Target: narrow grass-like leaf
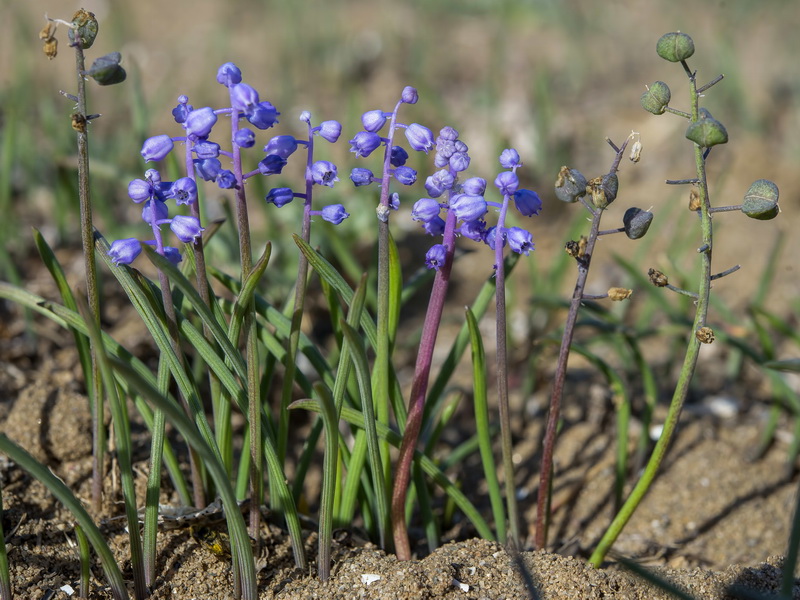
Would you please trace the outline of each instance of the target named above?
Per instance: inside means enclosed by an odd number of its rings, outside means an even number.
[[[120,398],[117,383],[110,367],[109,360],[102,342],[99,326],[92,316],[88,305],[81,299],[79,303],[80,311],[88,327],[89,337],[93,345],[105,392],[108,396],[116,444],[116,453],[122,487],[122,493],[127,521],[130,547],[130,559],[134,582],[134,594],[137,600],[143,600],[148,595],[145,581],[141,539],[139,529],[136,497],[132,465],[132,447],[129,417],[126,403]]]
[[[11,584],[10,579],[10,575],[7,551],[5,543],[5,535],[2,523],[3,508],[2,489],[2,482],[0,479],[0,600],[12,600]]]
[[[373,487],[376,495],[376,513],[381,548],[386,548],[387,533],[390,529],[389,512],[389,500],[384,475],[383,460],[377,434],[376,427],[379,423],[374,412],[372,386],[366,352],[357,331],[347,323],[343,323],[342,327],[345,338],[349,343],[348,350],[354,366],[362,402],[362,408],[364,419],[364,427],[367,439],[368,458],[372,474]]]
[[[89,586],[91,573],[90,569],[91,565],[89,544],[86,536],[80,526],[77,523],[74,528],[77,540],[80,564],[79,590],[78,597],[84,599],[89,599]]]
[[[6,454],[18,465],[45,486],[74,516],[84,531],[98,556],[115,600],[129,599],[124,579],[111,551],[98,528],[80,502],[63,482],[25,450],[10,440],[4,433],[0,433],[0,450]]]
[[[790,359],[767,361],[761,364],[763,367],[777,371],[788,372],[800,372],[800,358],[796,358],[794,359]]]
[[[489,416],[487,394],[485,353],[477,320],[471,310],[467,309],[465,313],[470,334],[470,343],[472,351],[473,373],[474,410],[477,434],[484,473],[488,488],[498,541],[504,545],[506,541],[506,518],[503,500],[497,475],[497,470],[493,454],[489,426]]]
[[[793,590],[795,582],[795,574],[798,558],[800,551],[800,492],[795,494],[795,506],[792,523],[791,532],[788,541],[786,555],[784,560],[781,591],[786,598],[791,598],[793,595]]]
[[[448,496],[452,497],[458,507],[472,523],[482,538],[493,541],[494,535],[480,513],[464,494],[458,489],[436,465],[432,460],[419,451],[415,451],[415,460],[419,462],[423,470]],[[395,448],[399,448],[402,440],[399,434],[379,423],[376,423],[376,432],[379,437],[385,439]],[[364,427],[365,417],[360,411],[347,407],[343,407],[341,417],[345,421],[360,428]],[[293,403],[293,407],[319,412],[320,408],[317,402],[312,400],[300,400]]]
[[[257,600],[256,579],[252,549],[245,525],[226,471],[218,455],[211,446],[206,438],[189,419],[178,405],[163,397],[160,391],[143,378],[126,363],[113,359],[113,367],[128,380],[136,390],[156,407],[163,411],[170,422],[197,452],[204,462],[222,499],[227,523],[232,542],[232,550],[237,553],[243,596],[246,600]]]
[[[316,383],[314,387],[319,404],[322,409],[321,413],[325,428],[325,447],[322,472],[323,479],[320,504],[319,537],[318,574],[322,581],[326,581],[330,577],[331,557],[333,502],[335,493],[338,455],[338,437],[339,439],[337,412],[330,391],[320,383]]]

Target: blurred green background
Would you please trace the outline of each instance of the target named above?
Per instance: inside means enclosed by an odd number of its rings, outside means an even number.
[[[360,129],[359,114],[373,108],[391,109],[405,84],[419,88],[420,103],[403,109],[402,121],[423,123],[435,131],[452,124],[470,146],[471,174],[494,179],[499,151],[513,145],[523,157],[522,183],[540,193],[546,206],[542,215],[528,224],[537,242],[536,263],[547,266],[559,254],[579,207],[559,204],[551,190],[560,165],[567,164],[592,177],[607,170],[613,155],[603,138],[621,143],[631,130],[640,132],[644,147],[641,164],[622,163],[620,195],[604,221],[604,227],[617,227],[626,208],[633,205],[655,211],[658,239],[652,242],[642,268],[693,264],[698,236],[687,234],[695,216],[685,210],[689,189],[664,186],[663,180],[693,175],[692,147],[683,137],[684,121],[671,115],[656,117],[639,108],[639,95],[652,80],[663,80],[671,86],[675,108],[688,108],[686,80],[681,68],[657,57],[654,43],[666,31],[681,30],[693,36],[698,51],[690,61],[702,83],[723,72],[726,79],[709,92],[706,105],[729,130],[730,144],[714,149],[708,164],[714,204],[737,204],[754,179],[770,178],[780,186],[782,214],[773,222],[756,222],[736,213],[716,216],[715,270],[742,263],[743,271],[714,284],[732,306],[745,302],[776,236],[787,234],[770,303],[779,313],[791,307],[800,290],[794,259],[800,252],[796,234],[800,159],[800,13],[797,2],[731,0],[710,2],[568,1],[419,0],[406,2],[313,0],[121,2],[89,0],[82,3],[2,0],[3,18],[0,22],[0,208],[3,214],[0,230],[7,253],[3,279],[23,268],[30,250],[28,226],[40,227],[54,246],[77,246],[79,237],[74,192],[74,137],[68,122],[73,105],[57,91],[74,91],[73,60],[62,28],[59,57],[48,62],[37,38],[45,13],[68,20],[80,6],[96,13],[101,31],[88,59],[121,50],[129,81],[106,89],[91,84],[89,109],[104,116],[91,124],[93,198],[99,227],[109,238],[140,233],[139,209],[126,198],[127,182],[145,171],[138,151],[144,138],[160,133],[180,134],[169,114],[179,94],[187,94],[194,106],[220,106],[226,94],[214,79],[218,65],[231,60],[241,67],[245,79],[281,110],[281,123],[258,140],[282,133],[302,135],[299,111],[309,109],[316,120],[339,119],[345,130],[337,145],[320,144],[319,157],[337,161],[342,181],[322,202],[346,201],[353,190],[346,178],[353,165],[377,168],[377,160],[355,162],[346,141]],[[346,205],[354,218],[336,234],[357,237],[372,229],[374,201],[362,192]],[[252,192],[257,229],[269,218],[292,230],[300,215],[291,208],[268,212]],[[637,259],[642,247],[620,235],[602,239],[602,251]],[[621,282],[621,273],[609,260],[593,271],[594,293]],[[253,185],[253,192],[299,182],[300,164],[290,165],[284,179]],[[425,191],[420,184],[400,191],[406,208]],[[433,171],[432,160],[414,158],[421,176]],[[414,229],[407,219],[395,219],[398,229]]]

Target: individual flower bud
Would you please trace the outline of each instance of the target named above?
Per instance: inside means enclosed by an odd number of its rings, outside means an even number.
[[[451,199],[450,209],[456,216],[458,220],[465,221],[472,221],[480,219],[488,210],[488,206],[486,201],[483,196],[460,194]]]
[[[176,123],[183,124],[190,113],[194,109],[192,105],[188,104],[188,97],[182,94],[178,99],[178,104],[171,112]]]
[[[467,144],[460,140],[456,140],[454,143],[454,148],[456,152],[466,153],[468,152],[468,148]]]
[[[401,99],[403,103],[412,104],[417,104],[419,96],[418,95],[417,89],[411,86],[406,86],[403,90],[401,95]]]
[[[205,140],[193,144],[192,151],[196,154],[197,158],[203,160],[218,157],[220,152],[220,145],[216,143]]]
[[[420,198],[413,206],[411,216],[412,220],[417,221],[428,222],[439,216],[441,207],[437,200],[429,198]]]
[[[447,170],[443,169],[426,178],[425,186],[426,190],[430,197],[437,198],[443,194],[445,190],[453,189],[452,188],[455,182],[454,175]]]
[[[453,141],[457,140],[459,136],[459,132],[454,128],[449,126],[445,126],[440,130],[439,137],[445,140]]]
[[[617,175],[612,173],[593,178],[587,183],[586,192],[590,194],[595,208],[604,209],[615,200],[618,190],[618,179]]]
[[[203,108],[194,110],[189,113],[184,124],[187,134],[199,138],[204,138],[208,136],[217,121],[217,116],[211,107],[205,107]]]
[[[380,130],[385,124],[386,120],[386,116],[383,111],[378,109],[374,110],[368,111],[362,115],[361,120],[364,127],[365,131],[374,133]]]
[[[407,186],[412,185],[416,182],[417,176],[417,172],[413,169],[409,167],[401,166],[394,169],[394,176],[397,181],[403,185]]]
[[[455,152],[450,158],[448,162],[450,167],[453,171],[457,173],[465,171],[469,168],[470,160],[469,155],[463,152]]]
[[[505,195],[511,196],[517,191],[519,183],[519,178],[513,171],[504,171],[497,175],[494,184],[499,190],[502,195],[507,196]]]
[[[193,161],[198,176],[205,181],[215,181],[222,169],[220,159],[212,158],[214,159],[198,160]]]
[[[483,240],[493,251],[497,247],[495,246],[497,238],[497,227],[493,226],[488,229],[485,234]],[[501,234],[501,247],[505,248],[505,236]]]
[[[234,143],[241,148],[250,148],[254,146],[255,142],[255,133],[251,129],[247,128],[241,128],[236,131],[233,138]]]
[[[506,149],[502,151],[499,160],[500,164],[505,168],[510,169],[521,166],[521,162],[520,157],[518,153],[515,149]]]
[[[537,215],[541,212],[543,204],[540,198],[536,192],[526,189],[521,189],[514,192],[513,197],[516,208],[521,214],[528,217]]]
[[[182,177],[175,181],[172,185],[168,194],[168,197],[176,199],[176,205],[187,204],[192,204],[197,201],[197,197],[198,193],[197,186],[194,180],[188,177]]]
[[[232,171],[226,169],[220,171],[216,178],[217,185],[221,189],[235,189],[238,187],[236,177]]]
[[[216,77],[216,80],[221,84],[228,88],[232,85],[241,83],[242,79],[242,74],[240,69],[232,62],[227,62],[219,67]]]
[[[399,167],[404,166],[409,157],[409,156],[406,150],[400,146],[393,146],[391,150],[390,161],[391,165],[395,167]]]
[[[698,329],[695,333],[697,339],[702,343],[706,344],[710,344],[714,342],[715,338],[713,329],[709,327],[705,326]]]
[[[701,202],[700,195],[696,188],[693,187],[690,191],[689,198],[689,202],[688,206],[689,210],[695,212],[701,210]]]
[[[454,140],[448,139],[440,135],[436,141],[436,156],[445,159],[449,159],[456,151],[456,144]]]
[[[272,188],[268,193],[265,199],[267,203],[271,203],[280,208],[291,202],[294,198],[294,194],[291,188]]]
[[[573,203],[586,194],[586,190],[587,182],[584,176],[577,170],[562,166],[559,172],[555,185],[555,194],[558,199],[564,202]]]
[[[389,200],[389,208],[392,210],[399,210],[400,204],[400,197],[399,193],[395,192],[390,195]]]
[[[377,134],[373,132],[362,131],[356,134],[349,142],[351,145],[350,151],[354,153],[357,158],[366,157],[368,156],[381,145],[382,141],[381,137]]]
[[[410,145],[414,150],[424,152],[427,154],[434,146],[434,141],[432,131],[426,127],[416,123],[413,123],[405,129],[405,135]]]
[[[364,186],[368,185],[373,182],[374,176],[371,170],[364,168],[353,168],[350,175],[350,179],[356,187]]]
[[[608,290],[608,296],[610,300],[615,301],[619,301],[626,300],[630,298],[633,290],[619,287],[613,287]]]
[[[310,111],[306,110],[305,110],[300,113],[299,120],[309,125],[310,125],[311,121],[311,115]]]
[[[694,44],[692,38],[686,34],[679,32],[672,32],[664,35],[658,40],[656,50],[660,57],[671,62],[679,62],[687,59],[694,54]]]
[[[297,141],[293,136],[285,135],[281,135],[272,138],[264,148],[264,152],[268,155],[277,155],[285,159],[289,159],[287,158],[296,151],[298,146]]]
[[[68,35],[71,44],[75,44],[77,38],[80,42],[82,49],[89,49],[93,44],[98,33],[99,26],[94,14],[81,8],[75,13],[71,22],[75,29],[69,28]]]
[[[661,81],[656,81],[645,90],[640,99],[641,106],[647,111],[655,115],[660,115],[664,113],[671,99],[671,92],[667,84]]]
[[[433,219],[429,221],[423,223],[423,228],[429,235],[434,236],[441,236],[444,232],[445,226],[445,222],[442,218],[437,216]]]
[[[506,236],[511,250],[519,254],[529,255],[529,253],[535,249],[531,233],[519,227],[512,227],[506,230]]]
[[[135,179],[128,184],[128,196],[137,204],[150,199],[153,195],[154,189],[152,184],[148,181],[140,179]]]
[[[281,174],[283,168],[287,163],[286,159],[274,154],[272,155],[268,155],[261,161],[257,164],[259,172],[263,175]]]
[[[480,177],[471,177],[464,181],[461,188],[461,191],[466,194],[473,195],[484,195],[487,183],[486,180]]]
[[[340,224],[344,220],[350,216],[341,204],[336,204],[332,205],[326,206],[321,210],[321,215],[324,220],[336,225]]]
[[[425,264],[428,269],[438,270],[445,265],[447,254],[447,247],[441,244],[436,244],[427,251],[425,258]]]
[[[703,148],[709,148],[715,145],[727,143],[728,139],[728,134],[724,126],[718,121],[710,117],[706,117],[690,124],[685,133],[685,137],[699,146]]]
[[[168,218],[169,214],[168,208],[165,202],[155,199],[145,202],[142,212],[142,220],[146,223],[153,225],[157,224],[157,222]]]
[[[442,154],[437,152],[434,157],[434,167],[441,169],[449,166],[450,162],[449,160],[451,155]]]
[[[201,226],[198,218],[190,216],[178,215],[171,219],[170,228],[181,241],[185,243],[190,243],[195,241],[205,229]]]
[[[769,220],[776,217],[780,210],[778,205],[779,193],[778,187],[771,181],[763,179],[759,179],[752,184],[745,195],[741,209],[743,213],[749,217],[760,220]]]
[[[260,130],[265,130],[273,126],[279,122],[277,118],[280,114],[275,107],[269,101],[264,101],[257,104],[247,116],[247,121]]]
[[[628,208],[623,217],[623,224],[626,235],[631,239],[640,239],[646,234],[652,221],[654,216],[652,212],[642,210],[635,207]]]
[[[311,176],[314,183],[331,187],[340,179],[337,176],[337,169],[336,165],[328,161],[316,161],[311,168]]]
[[[648,271],[648,277],[651,283],[652,284],[657,287],[665,287],[669,284],[667,276],[663,273],[654,269],[650,268]]]
[[[241,83],[233,85],[229,88],[232,106],[237,111],[242,111],[249,114],[253,111],[255,107],[260,101],[259,94],[254,88],[247,84]]]
[[[141,252],[141,244],[139,240],[135,238],[128,238],[114,241],[109,248],[108,255],[111,259],[113,265],[117,266],[121,264],[127,265],[133,262]]]
[[[177,248],[169,246],[165,246],[163,249],[163,256],[173,264],[177,266],[182,260],[182,257],[179,250]],[[143,242],[151,246],[156,247],[156,242],[153,240]]]
[[[335,143],[341,134],[342,126],[338,121],[332,120],[323,121],[316,130],[315,133],[319,134],[322,138],[331,143]]]
[[[483,242],[487,229],[485,220],[477,220],[473,221],[464,222],[458,230],[460,235],[477,242]]]
[[[158,161],[163,160],[173,148],[174,144],[170,136],[165,134],[161,134],[147,139],[144,143],[141,150],[141,154],[145,162]]]
[[[101,86],[113,85],[125,81],[127,75],[125,70],[120,64],[122,55],[118,52],[113,52],[96,59],[88,70],[83,73],[84,75],[92,78]]]

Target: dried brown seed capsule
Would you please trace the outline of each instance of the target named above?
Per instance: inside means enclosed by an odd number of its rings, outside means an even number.
[[[692,38],[686,34],[679,32],[672,32],[664,35],[658,40],[656,49],[659,56],[671,62],[679,62],[687,59],[693,55],[695,50]]]
[[[630,207],[625,213],[623,217],[623,224],[626,235],[631,239],[640,239],[646,234],[652,221],[654,216],[652,212],[642,210],[636,207]]]
[[[704,326],[696,331],[696,337],[701,343],[708,344],[712,343],[715,339],[714,332],[710,327]]]
[[[577,241],[568,241],[565,245],[565,249],[566,253],[574,258],[580,258],[584,256],[586,248],[588,241],[585,236],[581,236],[581,238]]]
[[[779,193],[778,187],[771,181],[763,179],[759,179],[753,183],[745,194],[741,210],[745,214],[749,217],[760,220],[769,220],[776,217],[780,210],[778,205]]]
[[[613,301],[620,301],[629,299],[632,294],[632,291],[633,290],[619,287],[613,287],[608,290],[608,297]]]
[[[587,182],[585,177],[577,170],[562,166],[559,172],[555,185],[555,193],[557,198],[564,202],[573,203],[586,194],[586,188]]]
[[[81,8],[73,15],[72,24],[76,29],[69,29],[69,38],[71,43],[74,44],[77,35],[83,49],[89,49],[93,44],[98,33],[99,26],[94,14]]]
[[[44,42],[43,47],[43,51],[47,57],[51,60],[57,56],[57,50],[58,42],[56,38],[50,38]]]
[[[666,275],[661,272],[651,268],[648,272],[648,276],[651,283],[652,284],[657,287],[664,287],[668,285],[668,279]]]
[[[619,183],[617,175],[612,173],[593,178],[587,183],[586,192],[591,196],[594,206],[601,209],[605,209],[608,205],[614,201],[617,196]]]
[[[661,81],[656,81],[645,90],[640,99],[642,107],[649,112],[656,115],[660,115],[664,113],[671,99],[671,92],[667,84]]]
[[[76,131],[82,133],[86,133],[86,128],[87,120],[85,116],[79,113],[75,113],[71,115],[71,120],[72,128]]]
[[[689,204],[688,206],[690,211],[697,211],[701,209],[700,195],[696,188],[692,188],[690,191],[689,200]]]

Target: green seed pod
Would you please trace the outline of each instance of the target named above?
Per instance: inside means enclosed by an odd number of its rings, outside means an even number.
[[[652,114],[659,115],[664,113],[671,99],[671,92],[667,84],[661,81],[655,81],[642,95],[640,101],[643,108]]]
[[[685,137],[704,148],[708,148],[718,144],[723,144],[728,142],[728,134],[724,126],[718,121],[710,117],[706,117],[690,124],[685,133]]]
[[[555,186],[555,193],[557,198],[563,202],[573,203],[586,194],[587,180],[578,170],[562,166],[559,172]]]
[[[741,210],[748,217],[760,220],[769,220],[775,218],[780,211],[778,204],[779,192],[778,188],[772,181],[761,179],[753,183],[745,194]]]
[[[84,74],[94,79],[100,85],[111,85],[123,82],[126,78],[126,72],[123,67],[119,64],[121,60],[121,54],[118,52],[114,52],[96,59],[89,70],[85,71]]]
[[[694,54],[694,44],[691,37],[681,32],[672,32],[664,35],[658,40],[656,49],[659,56],[671,62],[679,62],[687,59]]]
[[[652,221],[654,216],[652,212],[642,210],[636,207],[631,207],[625,213],[623,217],[623,223],[626,235],[631,239],[640,239],[646,234]]]
[[[98,33],[99,26],[94,14],[81,8],[73,17],[72,24],[76,29],[70,29],[68,35],[70,42],[74,45],[76,33],[80,40],[82,49],[89,49],[93,44]]]

